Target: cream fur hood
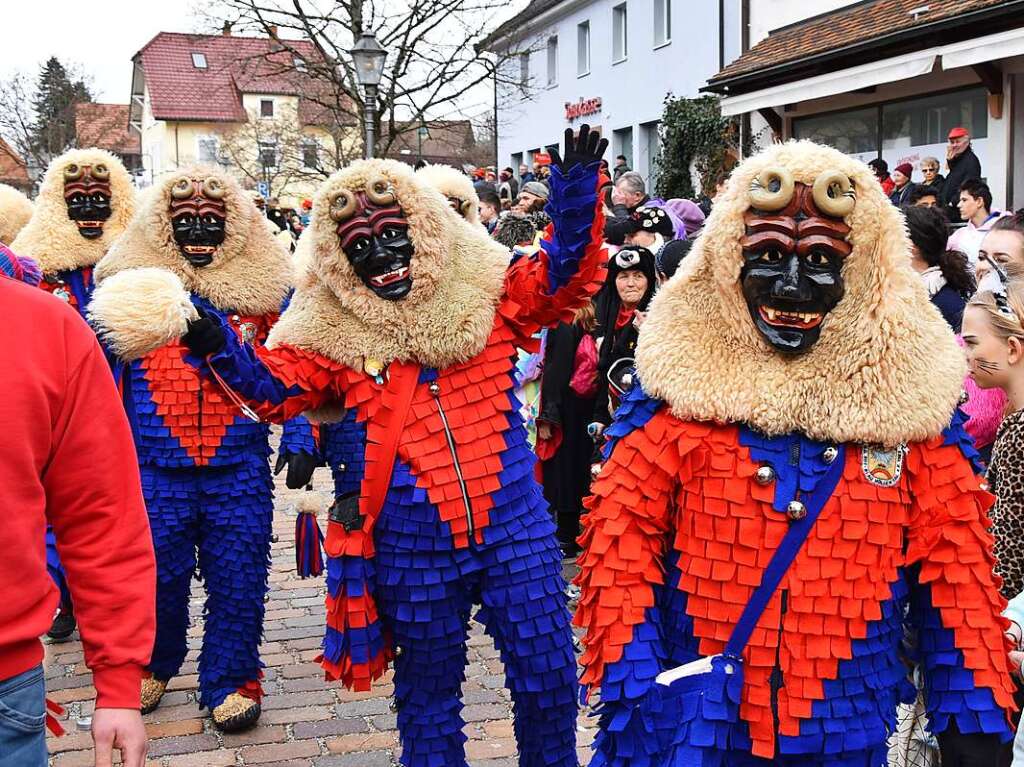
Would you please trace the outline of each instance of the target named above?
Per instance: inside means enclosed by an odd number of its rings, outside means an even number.
[[[790,142],[774,146],[737,166],[684,266],[654,298],[639,337],[636,359],[639,377],[649,395],[665,400],[679,419],[745,423],[771,436],[798,430],[815,439],[894,445],[931,438],[949,424],[966,372],[965,360],[952,332],[930,301],[921,280],[910,268],[910,246],[901,212],[888,201],[867,165],[831,149],[808,142]],[[825,319],[818,342],[803,355],[780,355],[762,339],[750,316],[738,282],[743,261],[740,241],[752,179],[771,165],[790,169],[796,181],[811,185],[822,171],[839,170],[853,182],[857,203],[846,219],[852,251],[842,266],[846,295]]]
[[[417,176],[436,189],[445,197],[453,197],[463,200],[463,217],[472,224],[479,224],[479,199],[471,179],[456,169],[445,165],[426,165],[416,172]]]
[[[31,218],[33,211],[33,206],[29,198],[17,189],[5,184],[0,184],[0,242],[10,245]]]
[[[101,282],[117,272],[144,267],[162,268],[178,276],[186,289],[207,299],[219,309],[247,314],[263,314],[279,311],[292,282],[292,266],[290,254],[275,241],[269,223],[234,178],[219,168],[208,166],[195,166],[168,173],[163,181],[145,193],[139,210],[122,236],[96,269],[96,279]],[[201,268],[193,267],[182,255],[173,237],[170,216],[171,188],[182,178],[203,180],[214,177],[224,189],[227,212],[224,243],[215,252],[212,264]]]
[[[368,357],[386,363],[396,360],[411,360],[433,367],[443,367],[472,358],[482,350],[493,327],[496,308],[502,295],[509,253],[489,238],[482,227],[468,223],[452,211],[443,196],[403,163],[389,160],[359,161],[330,177],[315,194],[312,221],[305,231],[296,254],[301,274],[291,304],[270,334],[268,347],[284,343],[313,351],[345,365],[358,366]],[[390,186],[407,218],[415,252],[411,262],[412,289],[405,298],[394,302],[379,298],[357,277],[340,245],[335,224],[329,214],[332,199],[343,189],[359,192],[377,181]]]

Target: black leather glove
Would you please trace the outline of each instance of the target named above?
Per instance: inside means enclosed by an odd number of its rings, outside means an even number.
[[[608,146],[608,140],[600,137],[598,133],[591,132],[589,124],[581,124],[577,135],[571,128],[566,129],[564,135],[564,159],[557,148],[550,148],[551,164],[557,166],[565,176],[575,165],[579,164],[585,167],[599,161],[603,156]]]
[[[187,331],[182,338],[182,342],[193,355],[204,358],[209,355],[221,351],[225,345],[225,341],[222,329],[218,323],[199,308],[199,318],[189,322]]]
[[[318,464],[314,456],[304,451],[295,452],[279,451],[273,474],[278,475],[287,465],[286,486],[290,489],[300,489],[310,484],[314,471]]]

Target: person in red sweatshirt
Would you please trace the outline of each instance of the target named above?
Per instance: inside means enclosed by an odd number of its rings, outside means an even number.
[[[110,767],[114,748],[120,750],[123,767],[142,767],[146,752],[146,734],[139,711],[141,674],[154,642],[155,563],[131,434],[107,361],[91,329],[72,307],[25,283],[22,265],[7,251],[0,254],[0,369],[0,507],[5,521],[0,526],[0,714],[0,764],[21,767],[43,767],[47,764],[42,636],[49,628],[59,601],[59,591],[47,572],[43,533],[48,521],[57,532],[59,549],[77,610],[86,663],[93,673],[97,697],[92,722],[96,767]]]

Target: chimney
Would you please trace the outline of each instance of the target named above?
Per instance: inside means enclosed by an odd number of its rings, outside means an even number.
[[[269,37],[273,39],[277,39],[278,35],[278,25],[267,25],[267,29]]]
[[[222,27],[222,36],[231,36],[232,28],[233,27],[232,22],[228,21],[224,21]]]

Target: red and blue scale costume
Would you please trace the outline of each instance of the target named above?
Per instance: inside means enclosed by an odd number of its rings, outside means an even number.
[[[989,733],[1010,738],[1007,712],[1013,705],[1004,627],[995,580],[986,512],[990,502],[969,459],[976,456],[959,414],[943,435],[910,446],[901,475],[889,488],[866,480],[860,445],[829,446],[796,433],[768,438],[740,424],[681,421],[637,386],[629,393],[608,432],[607,460],[587,505],[579,581],[582,593],[575,621],[586,630],[583,684],[600,688],[600,730],[591,767],[658,767],[669,764],[673,742],[706,745],[714,763],[725,765],[842,765],[876,767],[886,764],[886,740],[894,728],[897,702],[913,697],[904,656],[904,630],[917,634],[913,659],[924,671],[930,728],[941,733],[954,720],[961,733]],[[788,526],[786,505],[800,493],[813,491],[835,454],[844,465],[842,476],[745,648],[742,684],[733,692],[741,721],[740,735],[653,688],[657,673],[721,651]],[[761,485],[755,477],[762,466],[773,468],[774,482]]]
[[[283,344],[273,349],[244,347],[228,335],[228,347],[200,364],[212,368],[228,386],[244,394],[263,417],[278,421],[337,402],[346,409],[345,419],[323,436],[322,449],[330,466],[345,466],[336,476],[338,496],[357,494],[361,520],[356,530],[330,520],[326,543],[328,559],[327,627],[322,661],[328,676],[363,691],[394,661],[398,725],[403,743],[401,763],[409,767],[458,767],[465,764],[461,693],[472,604],[483,605],[477,616],[499,649],[513,701],[520,765],[575,767],[576,667],[555,528],[534,475],[535,462],[513,392],[516,348],[533,349],[537,330],[567,319],[594,294],[603,276],[600,212],[596,212],[596,165],[574,168],[565,176],[553,169],[551,204],[554,233],[536,259],[522,259],[510,267],[486,346],[472,358],[439,370],[393,361],[382,381],[313,352]],[[375,486],[386,443],[397,439],[397,452],[386,487]],[[404,422],[397,415],[401,390],[411,399]]]
[[[157,631],[149,673],[164,681],[176,676],[187,653],[186,639],[191,581],[197,566],[206,586],[205,629],[198,670],[200,705],[213,709],[235,691],[258,700],[262,697],[259,645],[262,634],[273,508],[273,486],[269,464],[269,426],[250,419],[218,386],[202,379],[196,369],[183,360],[184,347],[176,340],[130,363],[119,363],[115,369],[135,439],[143,488],[157,560]],[[278,313],[250,316],[220,310],[195,293],[191,300],[211,316],[219,317],[243,344],[262,344]],[[314,450],[308,422],[300,417],[286,423],[279,450],[295,452]]]

